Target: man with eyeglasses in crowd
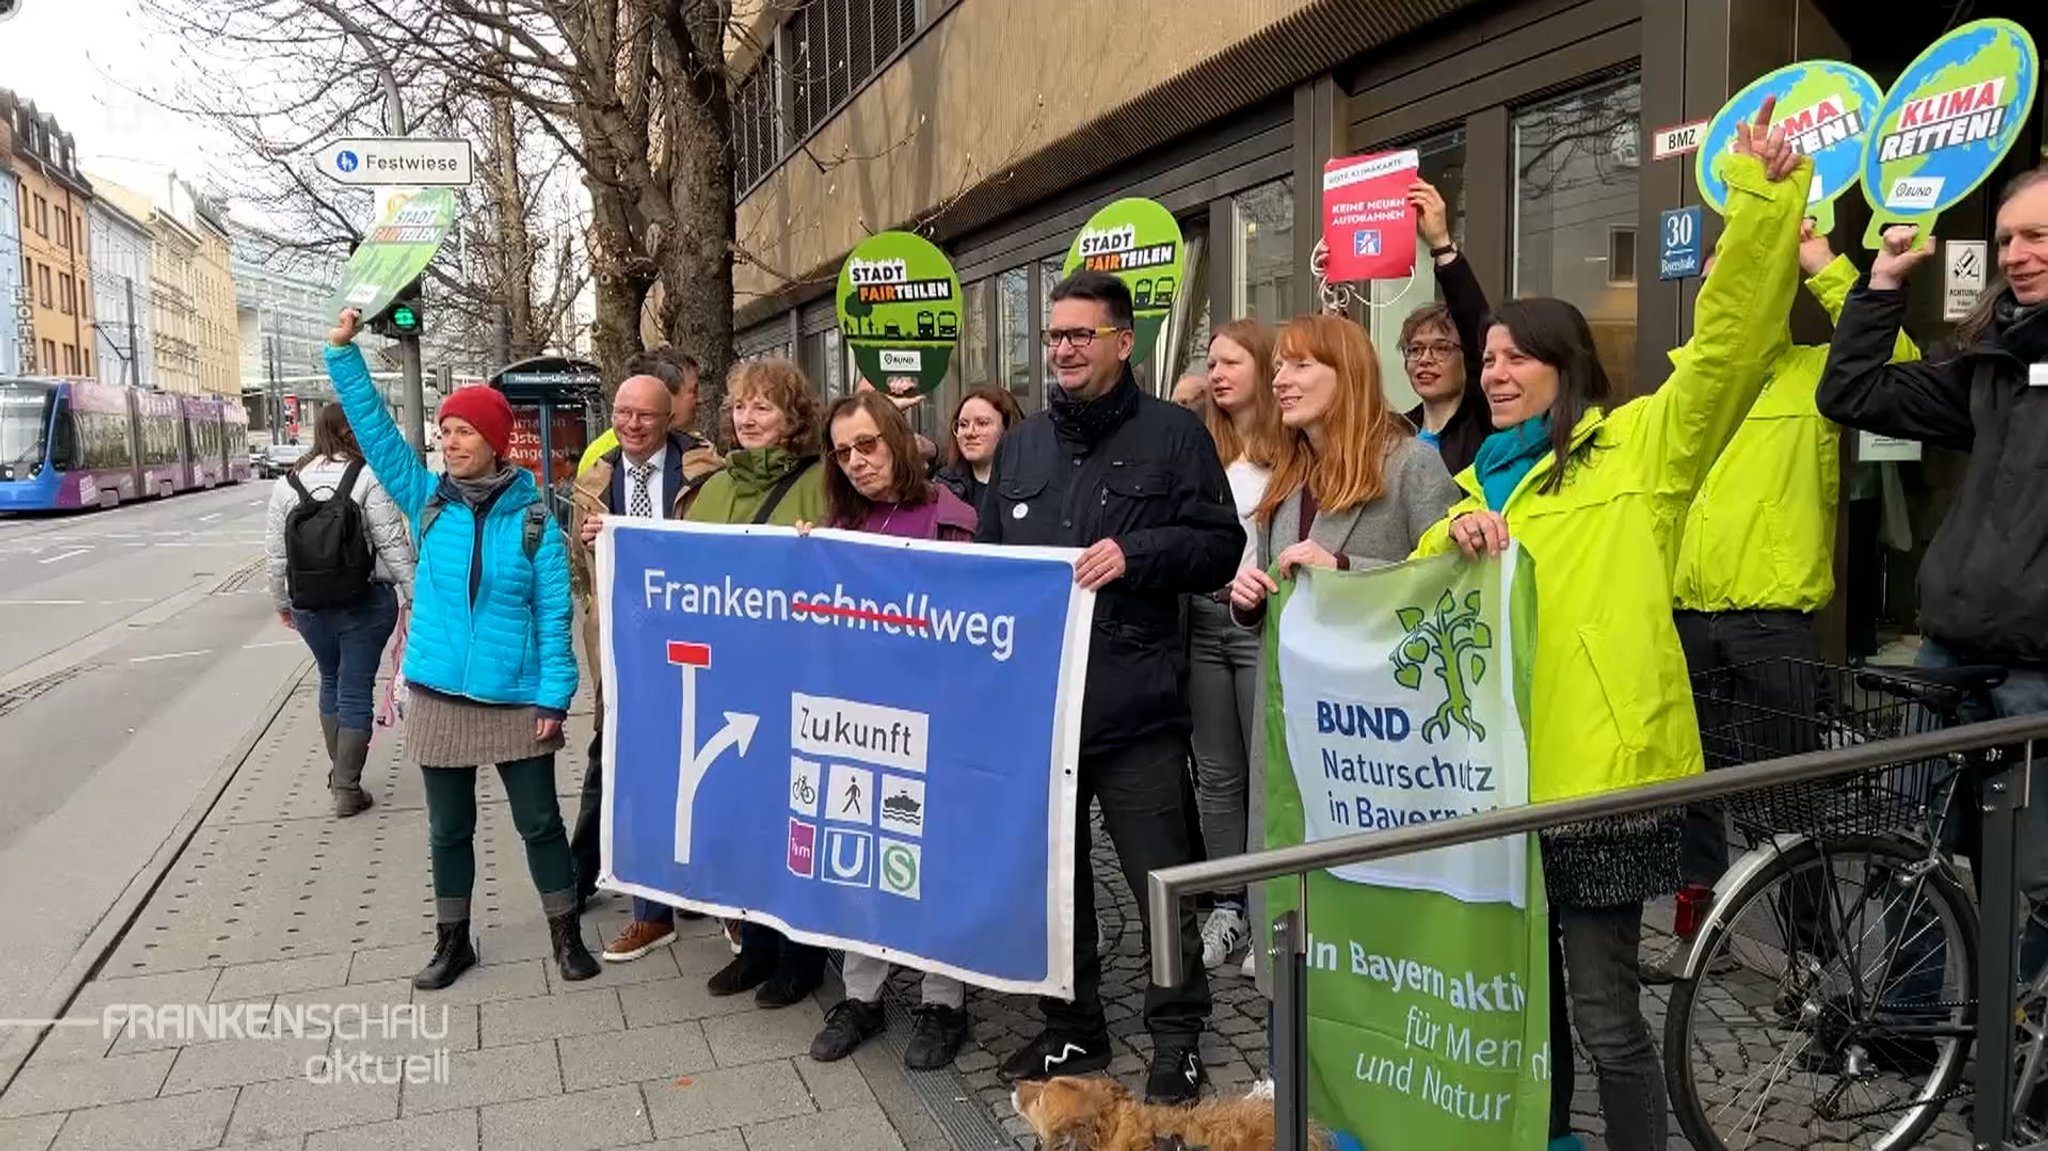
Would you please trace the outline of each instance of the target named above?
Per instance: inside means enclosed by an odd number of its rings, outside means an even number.
[[[594,598],[594,544],[605,516],[679,519],[685,495],[723,466],[714,448],[688,428],[696,410],[696,378],[688,358],[657,352],[633,356],[612,402],[612,446],[590,461],[577,478],[573,497],[579,524],[571,549],[572,573],[583,602],[584,647],[597,704],[578,816],[570,844],[578,875],[579,903],[594,896],[600,864],[599,841],[603,792],[602,760],[603,702],[602,666]],[[607,961],[626,962],[674,942],[674,910],[635,897],[632,920],[602,954]]]
[[[1041,999],[1045,1030],[1000,1068],[1006,1081],[1032,1080],[1104,1070],[1113,1058],[1099,991],[1101,972],[1089,852],[1090,800],[1096,800],[1132,891],[1143,893],[1149,872],[1192,860],[1184,776],[1191,727],[1179,630],[1180,598],[1227,583],[1242,554],[1244,539],[1213,442],[1195,413],[1142,393],[1128,363],[1134,347],[1133,302],[1127,286],[1111,275],[1081,270],[1055,286],[1044,338],[1057,381],[1046,410],[1019,423],[1002,438],[979,508],[979,543],[1085,548],[1075,563],[1075,581],[1097,594],[1081,726],[1074,895],[1075,999]],[[1155,1047],[1146,1094],[1154,1102],[1177,1103],[1195,1100],[1208,1076],[1197,1046],[1211,1009],[1195,913],[1183,907],[1178,930],[1186,980],[1176,987],[1148,986],[1144,1014]]]

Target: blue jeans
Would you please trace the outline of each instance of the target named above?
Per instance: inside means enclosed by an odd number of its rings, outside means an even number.
[[[675,915],[672,907],[647,900],[636,896],[632,898],[631,905],[632,920],[637,922],[673,926]]]
[[[396,592],[388,585],[378,583],[361,603],[345,608],[292,612],[294,626],[311,651],[319,668],[318,706],[320,715],[336,717],[340,728],[365,732],[371,731],[376,679],[383,652],[399,617]]]

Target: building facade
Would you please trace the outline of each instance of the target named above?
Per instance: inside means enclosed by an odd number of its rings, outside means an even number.
[[[1203,6],[1204,19],[1190,20],[1181,1],[804,0],[765,7],[747,34],[730,40],[736,125],[738,352],[793,356],[824,392],[843,392],[854,380],[836,325],[831,288],[848,250],[870,232],[913,224],[951,256],[967,297],[953,375],[917,415],[934,437],[963,387],[996,382],[1036,411],[1050,382],[1041,335],[1047,299],[1074,236],[1094,211],[1123,196],[1151,197],[1176,215],[1188,246],[1183,286],[1146,376],[1155,389],[1203,363],[1210,328],[1240,314],[1278,321],[1320,305],[1310,258],[1319,235],[1322,167],[1333,157],[1411,147],[1451,208],[1453,232],[1490,296],[1559,295],[1586,313],[1605,367],[1624,395],[1652,391],[1668,373],[1667,351],[1687,338],[1697,281],[1660,280],[1655,256],[1660,212],[1699,202],[1691,157],[1653,162],[1647,140],[1654,129],[1705,119],[1753,78],[1794,59],[1845,58],[1886,84],[1947,26],[1945,5],[1873,20],[1843,0],[1254,0]],[[1867,655],[1911,640],[1917,559],[1959,480],[1957,460],[1931,447],[1920,462],[1846,462],[1837,594],[1825,628],[1835,655]],[[1411,280],[1375,284],[1354,314],[1370,329],[1393,402],[1413,403],[1396,346],[1400,320],[1434,291],[1423,255]],[[1988,239],[1998,179],[1942,216],[1943,240]],[[1943,333],[1939,277],[1917,281],[1909,329],[1928,342]],[[2048,18],[2037,3],[1979,0],[1968,16],[2014,18],[2048,43]],[[1838,201],[1837,249],[1857,249],[1869,210],[1856,195]],[[2001,176],[2042,163],[2042,115],[2034,115]],[[1803,302],[1792,317],[1797,339],[1825,341],[1826,318]]]
[[[19,350],[25,341],[33,343],[32,301],[23,291],[23,250],[20,233],[19,184],[8,157],[11,151],[12,125],[9,119],[0,116],[0,375],[19,374],[23,369]]]
[[[95,304],[98,319],[95,325],[96,358],[102,379],[142,387],[155,386],[153,306],[151,296],[151,237],[148,225],[117,206],[112,200],[101,196],[89,209]]]
[[[94,190],[79,169],[75,143],[54,119],[8,90],[0,88],[0,116],[10,121],[10,144],[6,158],[16,178],[16,220],[22,251],[16,265],[28,290],[28,323],[17,327],[19,367],[32,374],[90,377],[97,373],[94,343],[94,302],[90,276],[89,209]]]
[[[196,196],[173,174],[145,193],[100,176],[95,182],[100,194],[131,216],[147,223],[150,238],[149,295],[153,324],[153,384],[161,390],[196,394],[200,392],[204,332],[200,312],[198,267],[201,247]]]
[[[230,229],[224,209],[209,200],[195,202],[198,248],[193,273],[199,388],[209,394],[239,396],[241,371],[237,303],[232,266],[233,261]]]
[[[326,378],[322,349],[334,320],[325,309],[339,287],[341,266],[328,256],[291,246],[260,230],[237,223],[231,223],[240,391],[252,414],[252,427],[267,427],[266,418],[286,395],[320,401],[333,398]]]

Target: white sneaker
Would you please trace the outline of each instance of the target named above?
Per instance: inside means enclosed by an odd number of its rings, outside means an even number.
[[[1212,969],[1222,966],[1249,938],[1248,928],[1242,914],[1234,908],[1225,906],[1214,910],[1203,927],[1201,933],[1204,966]]]
[[[1256,951],[1248,951],[1242,964],[1241,969],[1242,976],[1247,979],[1255,979],[1257,966],[1256,959]]]
[[[1275,1091],[1274,1081],[1268,1076],[1260,1079],[1253,1084],[1247,1093],[1246,1098],[1249,1099],[1271,1101],[1274,1099]]]

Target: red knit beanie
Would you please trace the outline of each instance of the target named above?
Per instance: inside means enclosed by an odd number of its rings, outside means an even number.
[[[503,458],[508,454],[514,418],[508,402],[498,390],[485,385],[474,385],[457,389],[443,401],[439,408],[437,421],[444,421],[452,417],[462,419],[474,427],[497,457]]]

